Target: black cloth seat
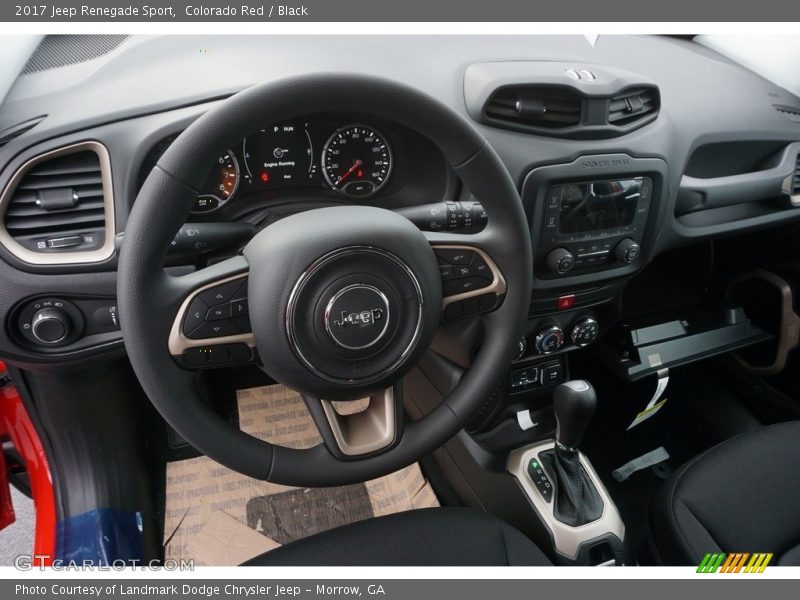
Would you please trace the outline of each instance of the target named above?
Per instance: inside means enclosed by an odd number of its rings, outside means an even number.
[[[250,560],[244,565],[253,566],[423,566],[495,566],[504,565],[527,566],[535,565],[544,566],[552,564],[537,546],[518,530],[500,520],[477,511],[459,508],[435,508],[417,510],[371,519],[341,527],[294,542]]]
[[[650,507],[649,515],[652,540],[656,554],[663,563],[673,565],[698,565],[706,553],[721,552],[774,553],[772,565],[800,565],[800,420],[764,427],[728,440],[698,456],[679,469],[660,489]]]

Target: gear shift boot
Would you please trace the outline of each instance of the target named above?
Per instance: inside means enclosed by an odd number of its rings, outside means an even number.
[[[558,447],[554,449],[544,451],[539,455],[542,463],[551,476],[554,482],[554,504],[553,509],[554,517],[563,523],[572,527],[578,527],[599,519],[603,513],[603,502],[596,488],[585,470],[580,463],[579,453],[575,451],[564,451]]]

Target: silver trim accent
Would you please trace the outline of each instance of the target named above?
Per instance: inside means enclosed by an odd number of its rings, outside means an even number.
[[[349,246],[331,252],[317,259],[301,274],[291,291],[287,304],[284,323],[289,344],[296,357],[310,370],[316,375],[328,381],[340,383],[349,383],[356,381],[364,383],[381,378],[395,370],[411,352],[420,338],[423,318],[423,297],[420,284],[413,272],[403,261],[393,254],[383,249],[371,246]],[[361,252],[366,252],[376,254],[389,259],[401,267],[411,280],[414,285],[420,309],[413,337],[396,361],[381,372],[368,378],[360,379],[342,379],[330,376],[318,370],[302,353],[297,345],[292,324],[297,294],[302,284],[318,269],[326,263],[333,259],[343,255]]]
[[[255,339],[252,333],[246,333],[216,338],[196,339],[190,339],[184,335],[182,326],[184,318],[190,304],[200,293],[217,286],[239,279],[247,277],[249,273],[245,272],[218,280],[205,285],[191,292],[183,302],[178,311],[169,334],[168,347],[171,355],[180,356],[188,349],[194,347],[235,343],[244,343],[251,347],[256,347]]]
[[[501,272],[491,257],[483,250],[474,246],[443,244],[432,244],[433,250],[465,250],[474,252],[478,254],[485,260],[493,275],[493,280],[489,286],[475,290],[454,295],[443,297],[443,309],[447,307],[451,303],[492,292],[499,296],[505,293],[507,289],[507,284]]]
[[[394,442],[396,429],[395,424],[395,401],[393,388],[389,387],[381,393],[371,396],[369,405],[365,410],[349,415],[341,415],[337,413],[331,401],[322,399],[321,403],[335,440],[342,453],[348,456],[356,456],[370,453],[385,448]]]
[[[613,534],[623,542],[625,534],[625,527],[616,507],[590,462],[584,455],[579,453],[581,463],[595,486],[603,502],[603,513],[599,519],[578,527],[572,527],[556,519],[554,515],[555,493],[550,503],[546,502],[536,488],[527,473],[527,465],[532,458],[539,460],[539,453],[555,448],[553,439],[545,442],[517,449],[510,453],[507,464],[507,471],[515,477],[544,524],[551,532],[555,550],[570,559],[576,559],[581,543],[609,533]]]
[[[18,168],[0,196],[0,243],[12,254],[24,262],[36,265],[55,265],[96,263],[106,260],[114,255],[115,221],[114,198],[110,157],[107,148],[98,141],[85,141],[49,151],[31,158]],[[45,253],[34,252],[18,243],[8,232],[5,226],[5,217],[8,205],[22,178],[35,166],[50,159],[80,152],[86,150],[94,152],[99,158],[104,201],[105,239],[102,248],[83,252],[77,251],[58,253],[51,252]]]
[[[339,291],[331,298],[326,307],[324,314],[324,322],[326,331],[333,341],[340,346],[346,349],[353,350],[361,350],[375,345],[385,334],[388,328],[390,313],[389,303],[387,298],[383,292],[374,286],[361,283],[349,285]],[[377,294],[383,300],[385,307],[384,325],[380,333],[374,340],[367,344],[360,346],[349,346],[341,342],[335,335],[331,328],[330,320],[332,307],[339,298],[346,293],[355,289],[367,289]]]
[[[31,333],[41,344],[54,345],[63,341],[69,335],[69,327],[56,315],[51,313],[58,309],[48,308],[43,308],[36,312],[33,317],[31,324]],[[40,337],[37,333],[37,326],[46,321],[55,321],[60,323],[63,327],[64,332],[61,337],[55,340],[47,340]],[[43,315],[43,313],[47,313],[47,315]]]

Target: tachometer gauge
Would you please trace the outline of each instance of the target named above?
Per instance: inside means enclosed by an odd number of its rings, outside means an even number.
[[[392,168],[392,155],[390,147],[385,138],[373,128],[358,124],[351,124],[337,130],[327,141],[322,152],[322,168],[325,179],[332,189],[350,196],[361,197],[372,195],[385,186],[391,174]]]
[[[218,158],[216,163],[211,170],[193,209],[193,212],[209,212],[222,206],[236,194],[240,179],[240,170],[238,161],[232,151],[229,151]]]

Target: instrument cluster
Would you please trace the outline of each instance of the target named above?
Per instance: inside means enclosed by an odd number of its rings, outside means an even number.
[[[330,190],[345,197],[361,200],[376,195],[388,184],[395,170],[392,142],[382,131],[370,124],[357,121],[319,117],[271,124],[250,135],[218,157],[217,161],[210,167],[208,176],[192,212],[198,214],[210,213],[244,196],[271,191],[302,188],[317,188]],[[140,184],[170,144],[177,138],[177,133],[161,141],[150,153],[143,166]]]

